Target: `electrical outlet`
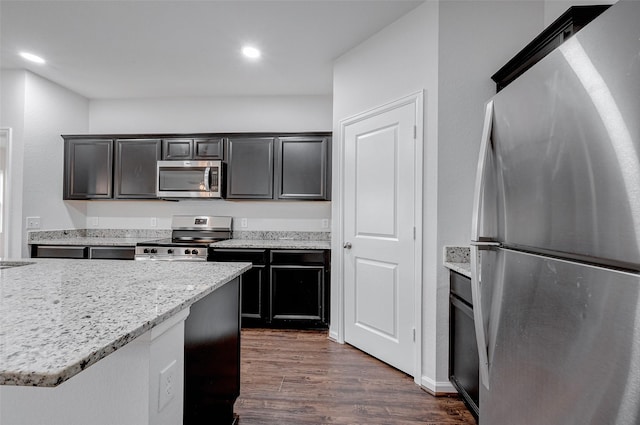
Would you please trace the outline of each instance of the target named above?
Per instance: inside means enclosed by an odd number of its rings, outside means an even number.
[[[178,384],[176,381],[177,378],[176,373],[176,360],[174,360],[161,371],[159,377],[160,383],[159,387],[158,410],[159,413],[175,396],[176,388]]]
[[[39,229],[41,225],[40,222],[40,217],[27,217],[26,220],[26,228],[29,229]]]
[[[150,222],[150,226],[153,227],[157,227],[157,218],[155,217],[151,217]]]
[[[329,227],[329,220],[327,219],[322,219],[321,222],[321,227],[326,229],[327,228]]]
[[[246,218],[241,218],[241,225],[240,223],[241,228],[247,228],[248,226],[248,219]]]

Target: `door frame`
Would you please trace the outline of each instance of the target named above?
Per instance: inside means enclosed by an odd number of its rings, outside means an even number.
[[[415,232],[414,253],[415,257],[414,278],[414,319],[415,333],[413,378],[417,385],[421,385],[422,367],[422,302],[423,226],[423,173],[424,159],[423,155],[424,129],[424,115],[423,111],[424,99],[424,91],[422,90],[341,120],[339,126],[339,147],[333,171],[334,191],[333,190],[334,214],[332,252],[332,260],[335,272],[332,276],[332,289],[337,295],[337,311],[332,311],[331,318],[332,324],[329,337],[344,345],[345,323],[345,287],[344,283],[345,271],[344,251],[343,246],[345,239],[344,231],[345,213],[344,209],[345,201],[344,179],[345,173],[345,127],[408,104],[413,104],[415,108],[414,166],[415,170],[414,193],[414,222]]]
[[[2,198],[2,227],[0,230],[3,236],[3,243],[2,258],[14,258],[9,252],[11,236],[8,231],[12,228],[9,224],[11,213],[10,209],[12,192],[11,187],[12,171],[12,158],[13,154],[12,143],[12,129],[8,127],[0,127],[0,132],[6,135],[5,163],[2,165],[4,169],[4,188],[2,188],[4,200]]]

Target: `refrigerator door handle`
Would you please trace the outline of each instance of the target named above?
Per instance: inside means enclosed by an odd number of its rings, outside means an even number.
[[[480,267],[480,263],[479,253],[481,249],[490,249],[495,246],[494,243],[488,243],[491,245],[486,245],[481,248],[482,244],[472,244],[470,250],[471,257],[472,293],[474,320],[479,360],[480,382],[489,390],[489,375],[488,348],[485,328],[484,323],[483,305],[481,296]]]
[[[480,235],[480,229],[482,209],[482,201],[484,192],[487,157],[489,153],[493,119],[493,99],[486,104],[484,123],[475,185],[472,219],[471,269],[472,279],[472,293],[474,317],[474,323],[478,348],[480,376],[481,383],[488,389],[489,383],[488,349],[481,292],[479,254],[480,250],[485,250],[499,247],[500,244]]]
[[[472,219],[472,226],[471,241],[481,241],[480,228],[481,203],[484,190],[486,164],[490,146],[490,138],[492,130],[493,116],[493,99],[487,103],[485,111],[485,116],[477,170],[475,186]]]

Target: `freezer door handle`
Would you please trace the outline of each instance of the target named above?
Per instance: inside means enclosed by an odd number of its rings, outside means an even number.
[[[485,174],[490,145],[490,139],[492,130],[493,116],[493,99],[487,103],[485,111],[485,116],[477,170],[474,195],[472,219],[472,228],[471,239],[474,241],[481,241],[480,227],[482,200],[485,182]]]
[[[480,241],[473,241],[469,244],[476,247],[477,247],[478,250],[488,250],[501,247],[502,245],[501,243],[496,241],[488,240],[486,241],[482,240]]]
[[[470,251],[471,255],[472,293],[474,320],[478,350],[480,378],[482,384],[489,390],[489,372],[488,349],[484,319],[483,305],[481,295],[480,268],[480,263],[479,253],[481,248],[476,244],[472,244]],[[484,249],[490,249],[496,246],[492,244]]]

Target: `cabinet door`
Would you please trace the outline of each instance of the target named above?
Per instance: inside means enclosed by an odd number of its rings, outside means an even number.
[[[227,199],[273,199],[273,158],[274,138],[229,138],[228,143]]]
[[[271,317],[272,322],[288,322],[293,325],[296,321],[307,325],[312,324],[320,325],[325,321],[323,307],[325,303],[324,296],[324,266],[301,266],[271,265],[270,297]]]
[[[156,198],[157,161],[161,158],[161,139],[132,139],[124,140],[116,140],[115,198],[144,198]]]
[[[329,137],[284,137],[277,140],[275,182],[276,180],[276,199],[296,199],[319,200],[327,199],[328,159]]]
[[[113,173],[113,139],[65,139],[64,172],[64,180],[63,199],[107,199],[112,197],[113,193],[112,187]]]
[[[181,139],[178,138],[174,139],[166,139],[162,140],[162,152],[163,150],[162,158],[169,160],[187,160],[192,159],[193,153],[193,139]]]
[[[193,159],[219,160],[224,160],[223,149],[223,138],[204,138],[202,139],[194,139],[193,144]]]
[[[242,326],[264,326],[267,322],[269,317],[268,308],[268,272],[266,264],[267,258],[267,249],[242,249],[212,248],[210,251],[210,259],[213,261],[228,262],[249,262],[253,263],[252,269],[243,274],[241,280],[241,308]]]

